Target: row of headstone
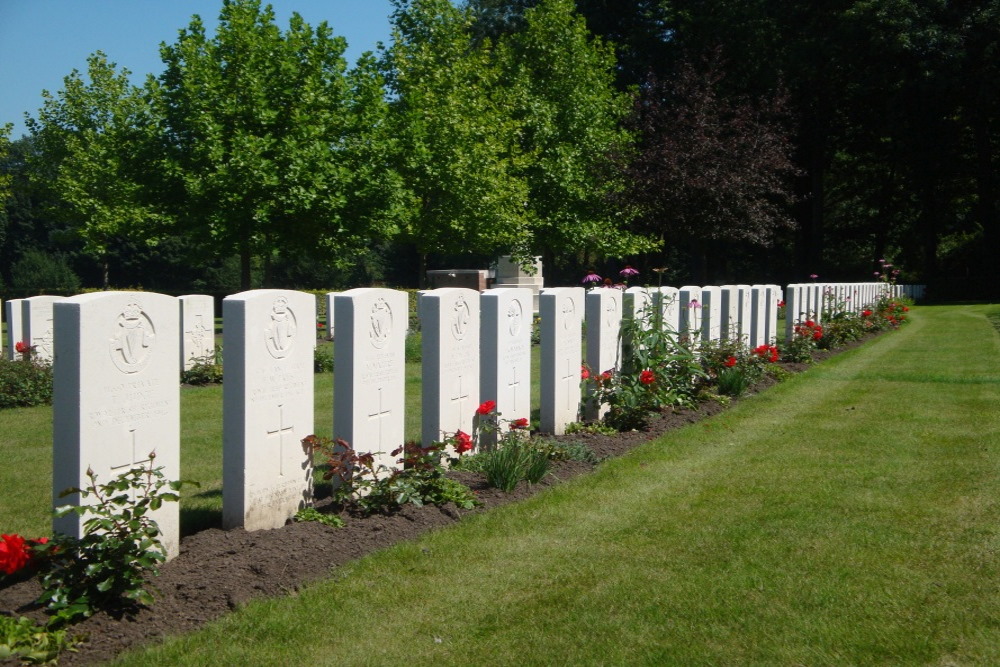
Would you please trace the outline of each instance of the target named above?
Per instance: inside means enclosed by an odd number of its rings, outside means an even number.
[[[17,343],[23,342],[30,347],[34,347],[38,359],[52,362],[54,350],[54,304],[63,301],[66,297],[40,295],[21,299],[10,299],[4,304],[8,330],[6,354],[8,359],[16,360],[24,357],[16,351]],[[214,301],[210,295],[184,295],[179,298],[181,337],[180,357],[183,370],[190,369],[193,364],[214,355]]]
[[[880,282],[868,282],[866,283],[809,283],[788,285],[786,291],[786,338],[791,337],[795,326],[809,319],[821,323],[829,316],[840,312],[859,313],[874,306],[881,298],[896,298],[905,296],[916,299],[924,296],[925,285],[903,285]]]

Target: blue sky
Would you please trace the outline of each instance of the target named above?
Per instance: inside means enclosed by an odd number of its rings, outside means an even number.
[[[34,116],[42,103],[41,92],[44,88],[53,93],[63,88],[63,78],[75,69],[85,72],[87,56],[96,51],[103,51],[111,62],[130,70],[136,83],[140,83],[148,73],[159,74],[162,70],[158,46],[162,42],[174,43],[179,29],[187,26],[193,14],[201,15],[209,35],[214,33],[222,0],[0,0],[0,125],[14,123],[13,139],[26,132],[23,113],[27,111]],[[271,0],[278,26],[284,29],[292,12],[298,12],[311,26],[327,20],[334,33],[345,37],[348,43],[347,60],[352,64],[363,51],[374,50],[378,41],[388,42],[390,35],[389,17],[393,9],[390,0]]]

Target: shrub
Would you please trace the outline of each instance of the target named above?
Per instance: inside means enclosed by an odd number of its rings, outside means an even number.
[[[33,352],[27,360],[10,361],[6,359],[0,359],[0,408],[26,407],[51,404],[53,392],[53,382],[52,365],[47,361],[38,359]]]
[[[181,382],[185,384],[201,386],[209,384],[219,384],[223,382],[222,350],[221,346],[217,346],[214,354],[194,358],[194,362],[190,369],[181,371]]]
[[[422,335],[420,331],[411,331],[406,336],[404,343],[405,361],[409,363],[416,363],[422,361]]]
[[[63,256],[58,254],[50,254],[37,249],[28,249],[18,260],[14,262],[11,268],[11,286],[19,290],[33,290],[71,292],[77,292],[80,288],[80,281],[77,275],[71,269]]]
[[[52,664],[63,650],[70,648],[77,638],[70,637],[65,629],[46,629],[25,616],[16,618],[0,615],[0,661],[15,660],[30,664]]]
[[[314,373],[320,373],[333,372],[334,368],[334,358],[332,350],[332,345],[327,343],[319,343],[314,350]]]

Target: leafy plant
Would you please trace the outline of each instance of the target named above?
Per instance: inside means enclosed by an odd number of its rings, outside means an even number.
[[[26,407],[51,404],[53,392],[53,376],[51,363],[38,357],[32,347],[24,360],[11,361],[0,357],[0,408]]]
[[[345,522],[340,516],[333,514],[325,514],[313,507],[308,507],[298,510],[293,518],[297,522],[317,522],[335,528],[340,528],[345,526]]]
[[[91,515],[83,522],[83,536],[79,539],[57,534],[47,547],[48,562],[40,579],[43,591],[39,601],[54,615],[51,623],[55,626],[89,617],[98,609],[152,603],[152,595],[146,588],[145,577],[158,574],[158,567],[166,558],[159,536],[161,532],[150,513],[160,508],[164,502],[177,502],[179,490],[186,482],[165,480],[162,467],[153,468],[155,453],[151,453],[148,464],[122,473],[107,483],[98,484],[96,474],[89,467],[86,474],[90,482],[86,489],[71,488],[62,492],[61,497],[78,492],[83,499],[93,497],[96,503],[64,506],[55,509],[57,517],[70,514]]]
[[[317,345],[314,351],[314,373],[322,373],[333,372],[334,368],[334,357],[332,351],[332,346],[328,344],[322,343]]]
[[[597,422],[593,423],[573,422],[566,426],[565,431],[566,434],[572,434],[581,433],[586,434],[613,435],[618,433],[618,430],[610,426]]]
[[[548,452],[534,446],[530,439],[529,423],[526,418],[514,420],[500,420],[493,401],[486,401],[476,409],[476,416],[480,441],[485,440],[484,435],[491,432],[495,437],[489,439],[496,443],[489,449],[480,452],[476,457],[476,467],[485,477],[489,485],[507,492],[512,491],[520,480],[525,480],[532,484],[537,483],[546,475],[551,465]],[[501,421],[506,424],[506,429],[501,425]]]
[[[199,386],[210,384],[221,384],[223,381],[222,350],[221,346],[217,346],[214,353],[195,358],[191,368],[181,371],[181,383]]]
[[[73,646],[77,639],[64,629],[51,629],[38,624],[26,617],[11,617],[0,615],[0,661],[16,659],[24,663],[35,664],[53,663],[61,652]]]
[[[812,320],[807,320],[793,327],[793,335],[787,340],[781,357],[784,361],[802,363],[810,363],[812,359],[812,351],[816,349],[818,342],[823,338],[823,327],[818,323]]]
[[[420,331],[410,331],[407,335],[404,341],[404,347],[405,361],[408,363],[422,362],[422,335]]]
[[[546,453],[547,457],[553,461],[579,461],[594,464],[599,463],[602,459],[589,447],[585,443],[575,442],[568,443],[550,439],[536,438],[531,441],[535,448]],[[610,434],[617,433],[612,429]]]

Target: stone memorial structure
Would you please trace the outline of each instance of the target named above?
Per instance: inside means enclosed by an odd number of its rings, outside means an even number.
[[[334,343],[336,364],[333,413],[335,438],[342,438],[358,451],[375,453],[376,463],[390,469],[397,468],[397,458],[390,453],[404,443],[405,369],[405,341],[408,318],[408,299],[405,292],[381,288],[359,288],[336,293],[333,299],[333,307],[339,331]]]
[[[4,304],[7,327],[7,341],[6,352],[8,360],[17,360],[23,357],[16,352],[16,344],[24,340],[23,333],[20,299],[11,299]]]
[[[587,327],[586,362],[592,374],[600,374],[606,371],[616,371],[620,368],[621,354],[621,338],[619,334],[623,317],[623,302],[627,295],[616,289],[607,289],[600,288],[587,291],[585,298],[585,316]],[[606,406],[598,405],[594,396],[595,385],[589,382],[586,386],[584,405],[584,417],[589,420],[601,419],[607,411]]]
[[[313,358],[316,301],[314,295],[290,290],[265,289],[248,291],[226,297],[223,302],[223,347],[225,374],[223,389],[223,525],[226,529],[242,526],[249,531],[282,527],[298,510],[312,503],[312,453],[303,449],[302,440],[314,432],[314,395]]]
[[[420,306],[422,337],[422,444],[442,441],[460,430],[472,436],[474,413],[479,404],[480,373],[480,294],[475,290],[460,288],[444,288],[426,291],[421,297]]]
[[[160,294],[133,292],[104,292],[74,296],[54,303],[53,494],[54,505],[79,504],[82,500],[77,493],[60,499],[60,492],[71,487],[85,487],[89,481],[85,472],[92,468],[100,485],[135,467],[149,466],[151,453],[155,454],[152,466],[163,467],[166,480],[180,480],[179,357],[179,311],[176,298]],[[157,520],[168,558],[179,552],[179,503],[166,503],[151,516]],[[53,519],[53,530],[75,537],[81,536],[83,519],[75,514]]]
[[[531,338],[533,319],[533,295],[529,288],[498,288],[488,290],[481,295],[481,325],[480,342],[481,352],[480,375],[480,401],[492,400],[496,402],[496,410],[504,420],[512,421],[523,418],[531,420]],[[495,443],[495,434],[489,433],[481,445],[490,446]]]
[[[539,308],[539,294],[544,285],[541,257],[533,257],[533,273],[529,273],[516,264],[512,262],[510,256],[500,256],[496,264],[494,288],[513,288],[524,287],[532,290],[533,298],[533,313],[537,313]]]
[[[426,272],[429,285],[434,289],[449,288],[464,288],[481,292],[488,288],[488,274],[487,270],[471,269],[447,269],[443,270],[430,270]]]
[[[582,333],[585,292],[581,287],[543,288],[539,299],[541,322],[541,375],[540,379],[541,403],[540,409],[541,431],[557,435],[563,434],[568,424],[577,421],[581,397]]]
[[[681,336],[687,337],[693,342],[699,340],[701,336],[702,320],[702,288],[698,286],[682,286],[679,290],[679,332]]]
[[[724,285],[720,287],[720,336],[722,340],[739,340],[739,288],[735,285]]]
[[[679,290],[673,287],[663,286],[653,293],[655,303],[659,309],[662,325],[666,330],[675,334],[680,330],[680,311]]]
[[[52,361],[54,352],[53,343],[53,304],[62,300],[66,297],[44,295],[20,299],[22,340],[34,347],[36,356],[39,360]]]
[[[766,326],[767,308],[769,296],[769,291],[765,285],[751,285],[751,310],[749,336],[748,346],[754,348],[767,343],[765,335],[766,333]]]
[[[721,338],[722,299],[721,288],[717,286],[703,286],[701,292],[702,314],[702,341],[717,341]]]
[[[215,350],[215,327],[214,298],[208,295],[183,295],[178,297],[180,313],[181,331],[181,364],[182,370],[189,370],[197,363],[206,360],[214,360]]]
[[[326,332],[325,336],[326,340],[334,340],[335,334],[334,324],[335,320],[335,308],[334,299],[340,292],[329,292],[324,295],[326,310]]]

